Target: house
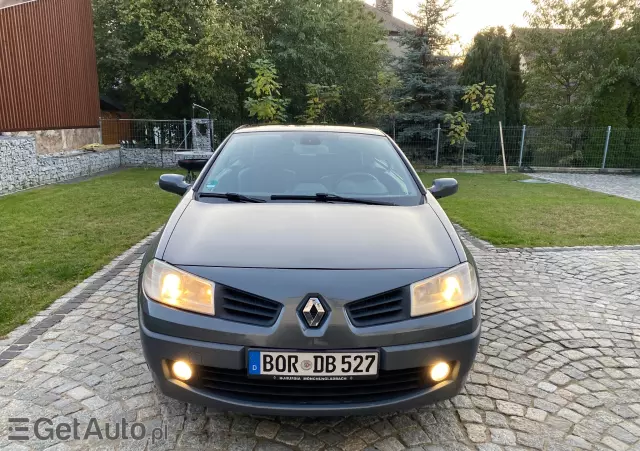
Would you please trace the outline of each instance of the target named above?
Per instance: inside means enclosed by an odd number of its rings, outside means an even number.
[[[387,41],[390,52],[395,57],[399,57],[403,55],[404,51],[400,43],[400,36],[405,32],[415,30],[415,26],[404,21],[394,16],[393,11],[394,4],[393,0],[376,0],[376,4],[375,7],[365,3],[365,9],[373,13],[381,22],[388,34]]]
[[[99,141],[99,127],[100,107],[91,0],[0,0],[0,135],[34,136],[38,154],[50,154],[76,149]]]

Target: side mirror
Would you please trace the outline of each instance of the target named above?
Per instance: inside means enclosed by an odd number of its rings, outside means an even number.
[[[434,180],[433,185],[429,189],[430,193],[437,199],[438,199],[456,194],[458,191],[458,183],[456,179],[450,178],[442,178]]]
[[[159,182],[159,186],[162,190],[182,196],[188,191],[191,185],[185,182],[185,178],[183,175],[175,174],[164,174],[160,176]]]

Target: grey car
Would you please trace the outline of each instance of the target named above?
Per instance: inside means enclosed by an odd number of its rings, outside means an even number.
[[[476,354],[480,335],[480,292],[475,263],[436,199],[458,191],[455,179],[439,179],[427,190],[406,158],[390,137],[376,129],[324,126],[258,126],[236,129],[215,152],[191,186],[181,175],[162,175],[161,188],[184,196],[162,231],[148,249],[142,263],[139,285],[139,322],[144,355],[158,388],[169,397],[222,410],[272,415],[348,415],[407,409],[452,397],[461,391]]]

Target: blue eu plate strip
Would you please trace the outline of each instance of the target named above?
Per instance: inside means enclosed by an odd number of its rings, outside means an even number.
[[[260,352],[258,351],[249,351],[249,356],[248,363],[249,367],[248,369],[248,373],[254,375],[259,375],[260,373]]]

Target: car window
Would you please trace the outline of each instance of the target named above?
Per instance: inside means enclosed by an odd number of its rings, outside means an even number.
[[[397,201],[404,198],[403,204],[413,204],[418,201],[420,192],[406,166],[389,140],[383,136],[349,133],[315,132],[263,132],[239,133],[232,136],[210,169],[201,188],[201,192],[212,193],[226,193],[231,192],[255,197],[288,194],[312,195],[326,193],[343,196]]]

